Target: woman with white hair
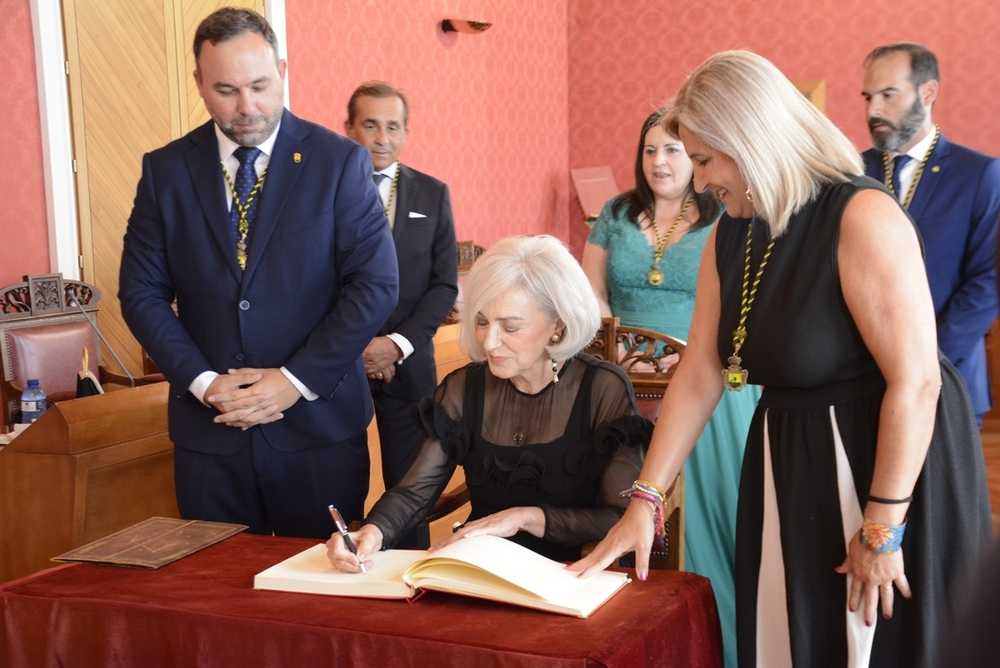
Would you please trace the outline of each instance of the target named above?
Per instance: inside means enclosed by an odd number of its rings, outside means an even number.
[[[697,190],[713,189],[727,208],[703,254],[689,346],[666,394],[640,479],[665,486],[676,474],[723,392],[740,390],[748,381],[764,387],[746,445],[738,508],[736,568],[738,652],[740,666],[933,666],[958,589],[954,584],[991,542],[991,519],[983,460],[974,416],[960,376],[937,349],[934,313],[915,226],[879,183],[864,177],[860,156],[848,140],[767,60],[746,51],[721,52],[698,67],[681,87],[664,124],[681,138],[693,164]],[[592,555],[572,567],[587,574],[634,548],[640,580],[645,577],[651,540],[650,503],[634,498],[624,517]]]
[[[583,543],[600,540],[621,516],[628,501],[618,494],[637,477],[652,426],[638,414],[632,387],[623,369],[581,352],[600,326],[599,308],[584,272],[562,243],[548,236],[503,239],[478,258],[468,276],[460,339],[473,363],[448,375],[419,406],[419,417],[428,437],[404,479],[377,501],[359,531],[351,534],[359,555],[351,554],[338,533],[327,543],[331,562],[342,571],[357,572],[368,554],[391,546],[423,520],[459,464],[463,467],[471,498],[471,514],[465,525],[436,548],[462,537],[485,534],[503,536],[556,560],[578,559]]]

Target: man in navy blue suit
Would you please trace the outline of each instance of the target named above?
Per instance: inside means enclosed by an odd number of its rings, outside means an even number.
[[[896,43],[876,48],[866,59],[863,94],[874,147],[863,153],[867,175],[881,181],[893,192],[915,221],[923,240],[927,272],[937,318],[938,345],[946,357],[955,365],[966,382],[979,423],[992,402],[983,338],[998,314],[995,253],[1000,212],[1000,160],[948,141],[931,119],[932,107],[939,93],[940,80],[936,56],[924,46],[911,43]]]
[[[284,60],[279,60],[275,36],[265,19],[251,10],[224,8],[202,21],[194,37],[195,79],[212,121],[144,157],[142,173],[124,241],[119,294],[125,321],[170,382],[169,429],[175,448],[175,486],[182,517],[243,523],[253,532],[324,538],[334,529],[326,506],[334,503],[348,520],[362,517],[370,470],[366,431],[373,411],[361,354],[396,304],[398,282],[392,238],[372,181],[369,153],[356,144],[283,109]]]
[[[408,136],[409,104],[403,93],[386,83],[373,81],[356,88],[349,101],[345,133],[369,150],[385,213],[391,226],[399,264],[400,296],[397,306],[363,353],[374,403],[381,450],[383,480],[387,490],[399,482],[412,464],[425,436],[409,413],[421,398],[432,393],[437,383],[432,337],[452,309],[457,295],[457,259],[456,240],[448,187],[439,180],[402,164],[398,159]],[[430,544],[425,528],[420,534],[407,537],[402,544],[422,547]]]

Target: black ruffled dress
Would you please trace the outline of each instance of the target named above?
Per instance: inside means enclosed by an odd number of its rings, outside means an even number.
[[[582,544],[602,539],[623,513],[629,500],[618,495],[638,477],[653,426],[638,414],[634,394],[626,374],[617,366],[581,353],[564,364],[558,383],[551,383],[533,396],[518,391],[509,380],[494,377],[485,363],[473,363],[448,375],[432,395],[420,402],[418,418],[429,437],[404,480],[380,498],[366,520],[383,531],[385,549],[391,547],[421,521],[451,478],[457,464],[463,466],[471,498],[470,521],[515,506],[540,506],[545,514],[546,535],[541,539],[521,531],[510,539],[552,559],[567,561],[579,558]]]

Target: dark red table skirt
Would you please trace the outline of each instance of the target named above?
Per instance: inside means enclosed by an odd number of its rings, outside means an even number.
[[[311,545],[317,541],[241,534],[154,571],[83,564],[62,565],[0,586],[0,666],[20,667],[59,666],[285,666],[297,668],[317,666],[360,667],[515,666],[715,667],[722,665],[719,621],[709,580],[683,572],[653,571],[647,583],[634,580],[587,620],[572,618],[431,591],[414,602],[372,600],[252,590],[253,575]]]

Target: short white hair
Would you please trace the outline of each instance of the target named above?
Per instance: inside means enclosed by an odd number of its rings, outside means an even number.
[[[550,235],[509,237],[498,242],[476,260],[468,276],[465,288],[466,298],[461,318],[460,341],[467,355],[474,361],[485,361],[486,351],[476,336],[475,317],[487,304],[510,290],[522,289],[531,296],[539,309],[550,322],[561,322],[565,328],[558,343],[550,343],[547,347],[548,354],[556,361],[568,359],[584,349],[594,338],[601,322],[599,305],[584,271],[562,242]]]
[[[801,94],[787,78],[768,60],[752,52],[739,50],[719,53],[707,60],[691,73],[671,103],[663,125],[675,136],[681,123],[712,150],[726,154],[735,161],[749,189],[755,207],[776,237],[784,232],[791,216],[817,194],[822,183],[847,181],[846,175],[860,175],[864,173],[862,160],[857,150],[832,122]]]

